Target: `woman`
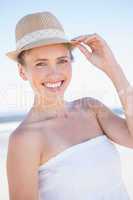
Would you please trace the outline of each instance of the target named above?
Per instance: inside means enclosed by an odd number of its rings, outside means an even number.
[[[114,142],[133,149],[133,89],[127,79],[106,42],[97,34],[80,36],[70,41],[65,38],[65,34],[62,26],[56,17],[52,14],[48,12],[40,12],[31,14],[23,17],[18,23],[16,27],[16,32],[17,50],[10,52],[6,55],[17,62],[20,76],[24,80],[28,80],[34,92],[34,103],[23,122],[14,130],[9,139],[7,162],[7,171],[9,187],[10,200],[74,200],[72,199],[81,200],[104,200],[127,200],[129,197],[122,179],[121,171],[121,167],[119,155],[113,143]],[[72,63],[73,59],[72,52],[73,48],[78,48],[93,65],[106,73],[113,83],[117,91],[125,113],[125,119],[116,115],[100,101],[91,97],[86,97],[69,102],[64,100],[64,93],[70,82],[72,75]],[[92,51],[87,50],[89,46]]]

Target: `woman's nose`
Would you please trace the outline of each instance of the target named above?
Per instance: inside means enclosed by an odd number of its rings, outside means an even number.
[[[50,68],[52,72],[57,72],[58,68],[59,67],[55,64],[51,64],[53,65],[50,65]]]

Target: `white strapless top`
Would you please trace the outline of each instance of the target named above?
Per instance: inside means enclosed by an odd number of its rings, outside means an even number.
[[[116,148],[114,144],[108,138],[106,135],[101,135],[94,138],[88,140],[84,142],[71,146],[62,152],[57,155],[53,157],[44,164],[41,165],[38,170],[39,180],[39,200],[101,200],[130,200],[125,186],[123,182],[121,171],[121,165],[119,153]]]

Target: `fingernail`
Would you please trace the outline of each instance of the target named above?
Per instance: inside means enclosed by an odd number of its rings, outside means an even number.
[[[71,40],[71,42],[78,42],[75,40]]]

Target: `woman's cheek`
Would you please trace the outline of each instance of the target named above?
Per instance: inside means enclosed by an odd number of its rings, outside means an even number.
[[[40,94],[41,88],[40,90],[41,85],[39,80],[36,79],[36,77],[32,77],[34,76],[30,77],[30,81],[29,79],[30,85],[35,93],[38,94],[38,91]]]

